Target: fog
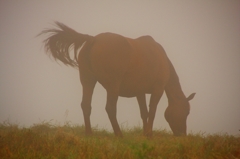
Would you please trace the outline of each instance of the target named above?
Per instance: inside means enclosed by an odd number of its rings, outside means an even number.
[[[41,1],[21,0],[23,1],[0,1],[0,122],[8,122],[27,127],[36,123],[47,122],[61,125],[67,122],[76,125],[84,125],[82,111],[80,105],[82,94],[82,89],[79,79],[78,70],[64,65],[60,62],[56,62],[45,54],[42,41],[47,37],[35,37],[44,29],[54,27],[54,21],[61,22],[81,33],[92,35],[96,35],[103,32],[114,32],[132,38],[136,38],[143,35],[150,35],[164,47],[178,74],[184,92],[187,96],[196,91],[196,97],[190,102],[191,110],[188,120],[188,132],[196,133],[201,132],[209,134],[216,133],[226,133],[238,136],[240,127],[240,16],[240,0],[211,0],[195,1],[189,0],[181,1],[177,0],[169,1],[115,1],[78,1],[74,0],[62,1],[55,0]],[[136,98],[122,98],[118,99],[117,116],[120,126],[130,128],[137,126],[142,126],[139,109]],[[94,127],[103,128],[111,130],[111,125],[105,112],[106,92],[101,85],[97,83],[93,97],[91,120]],[[167,106],[167,98],[164,94],[158,106],[154,123],[154,129],[170,129],[164,118],[164,112]]]

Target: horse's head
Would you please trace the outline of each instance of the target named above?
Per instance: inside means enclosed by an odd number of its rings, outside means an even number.
[[[187,127],[186,120],[187,122],[187,117],[190,111],[190,106],[189,101],[194,98],[195,94],[196,93],[192,93],[189,97],[178,101],[175,101],[169,102],[169,106],[167,108],[165,112],[165,118],[169,124],[171,129],[176,136],[185,135],[187,134],[187,130],[186,132]]]

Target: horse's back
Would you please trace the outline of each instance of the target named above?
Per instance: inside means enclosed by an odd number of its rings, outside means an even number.
[[[168,69],[167,58],[165,53],[163,49],[159,44],[155,42],[153,38],[149,36],[145,36],[134,39],[127,38],[120,35],[109,33],[103,33],[98,35],[97,35],[92,43],[92,46],[89,52],[89,65],[94,75],[99,82],[107,89],[117,85],[119,86],[120,94],[122,96],[135,96],[139,93],[150,93],[156,83],[160,81],[165,82],[168,78]]]

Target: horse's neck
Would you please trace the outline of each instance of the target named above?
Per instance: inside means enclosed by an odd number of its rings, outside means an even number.
[[[168,98],[168,101],[171,102],[176,102],[178,101],[186,98],[182,90],[179,80],[178,76],[170,60],[169,59],[170,73],[170,77],[169,81],[166,86],[165,89],[166,94]]]

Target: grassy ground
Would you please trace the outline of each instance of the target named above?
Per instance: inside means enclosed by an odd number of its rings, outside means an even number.
[[[37,158],[70,159],[117,159],[167,159],[171,158],[178,159],[183,159],[187,158],[192,159],[201,159],[222,158],[227,159],[236,158],[240,158],[240,137],[236,137],[228,135],[210,135],[190,134],[186,137],[174,137],[171,133],[164,131],[154,131],[154,134],[152,138],[147,138],[142,135],[142,131],[140,128],[126,129],[123,131],[124,137],[119,139],[112,134],[104,130],[94,129],[94,135],[88,137],[84,135],[84,127],[80,126],[71,126],[68,124],[64,126],[54,126],[48,123],[33,125],[31,128],[20,128],[16,125],[6,124],[0,124],[0,158],[5,159],[12,158],[39,159]]]

